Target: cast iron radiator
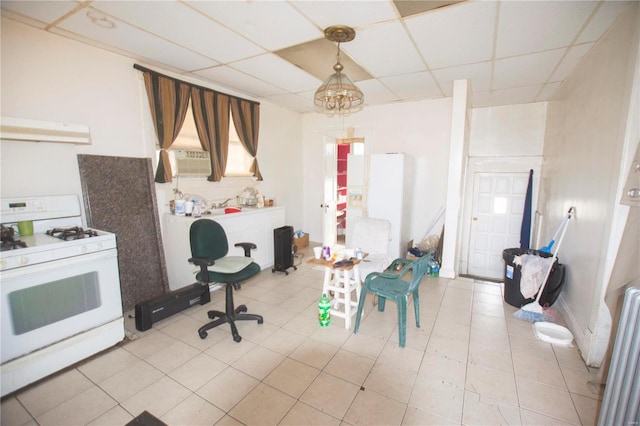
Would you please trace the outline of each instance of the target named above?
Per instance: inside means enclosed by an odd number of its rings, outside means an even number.
[[[615,341],[600,414],[598,424],[603,426],[614,425],[640,425],[640,289],[632,287],[626,290],[617,333]]]
[[[293,267],[295,271],[297,268],[293,264],[293,252],[292,248],[293,240],[293,226],[282,226],[282,227],[274,229],[274,267],[272,268],[272,272],[280,271],[288,275],[287,269]]]

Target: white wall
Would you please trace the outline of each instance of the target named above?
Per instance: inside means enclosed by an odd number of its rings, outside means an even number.
[[[317,242],[322,242],[322,210],[319,205],[323,202],[323,140],[325,136],[339,137],[343,129],[351,127],[355,129],[354,137],[365,137],[365,152],[371,154],[393,152],[402,152],[412,156],[415,162],[415,171],[413,197],[406,207],[412,210],[411,237],[417,243],[425,237],[426,229],[436,216],[439,210],[445,205],[451,120],[451,98],[367,107],[357,113],[343,119],[339,117],[330,117],[320,114],[306,114],[303,119],[302,162],[304,169],[304,198],[303,214],[305,231],[310,233],[310,240]]]
[[[628,161],[622,156],[626,130],[629,125],[638,126],[639,117],[628,116],[630,97],[633,86],[636,57],[638,50],[640,21],[638,4],[634,2],[621,17],[561,87],[548,107],[548,117],[544,155],[543,178],[546,220],[542,228],[548,231],[572,205],[576,208],[575,220],[570,223],[560,255],[567,271],[565,288],[560,299],[563,315],[573,333],[587,363],[596,366],[601,362],[608,339],[610,321],[602,300],[608,279],[605,266],[616,253],[618,247],[611,244],[611,231],[621,227],[614,212],[618,201],[621,170]]]
[[[1,112],[3,116],[89,125],[93,144],[85,146],[65,144],[1,141],[1,193],[2,197],[31,195],[76,194],[81,195],[81,189],[76,154],[87,154],[153,158],[155,164],[155,142],[141,72],[133,68],[134,60],[89,46],[6,19],[2,19],[1,36]],[[261,170],[265,180],[257,185],[265,194],[287,208],[286,221],[294,227],[302,227],[302,170],[294,165],[301,156],[302,115],[262,101],[261,108],[260,143],[258,154]],[[180,189],[186,192],[204,191],[208,198],[221,198],[229,192],[236,196],[243,187],[257,182],[247,179],[221,183],[211,183],[201,180],[190,187],[188,182],[180,182]],[[174,184],[159,184],[160,193],[171,193]],[[197,80],[198,84],[239,96],[244,95],[221,89]]]

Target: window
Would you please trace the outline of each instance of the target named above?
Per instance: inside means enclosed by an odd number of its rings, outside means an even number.
[[[198,136],[190,103],[185,120],[178,136],[168,151],[173,177],[179,176],[207,176],[211,173],[208,155],[202,148]],[[233,120],[230,121],[228,159],[224,177],[242,177],[251,176],[250,169],[253,159],[242,146],[236,131]],[[156,156],[159,152],[159,146],[157,145]]]

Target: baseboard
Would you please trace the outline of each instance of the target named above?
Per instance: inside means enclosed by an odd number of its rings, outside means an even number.
[[[562,293],[552,308],[555,308],[562,316],[567,325],[567,327],[573,335],[575,343],[579,349],[582,360],[587,364],[584,354],[588,353],[588,349],[590,346],[590,338],[584,334],[583,330],[582,330],[565,300]]]

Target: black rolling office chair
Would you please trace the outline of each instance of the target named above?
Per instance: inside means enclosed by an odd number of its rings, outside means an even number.
[[[196,277],[199,282],[208,283],[214,282],[224,284],[226,288],[226,305],[225,312],[212,310],[208,312],[208,317],[215,320],[204,325],[197,331],[201,339],[207,338],[207,330],[229,322],[234,341],[240,342],[242,338],[238,333],[235,321],[246,320],[257,320],[258,324],[263,324],[263,317],[255,314],[245,314],[247,307],[243,304],[234,309],[233,289],[240,290],[240,283],[258,274],[261,270],[260,266],[253,261],[250,256],[250,250],[256,248],[256,244],[243,242],[234,245],[244,249],[244,256],[227,256],[228,250],[228,243],[226,235],[221,225],[213,220],[205,219],[200,219],[193,222],[190,228],[190,241],[192,257],[188,261],[200,267],[200,271]]]

